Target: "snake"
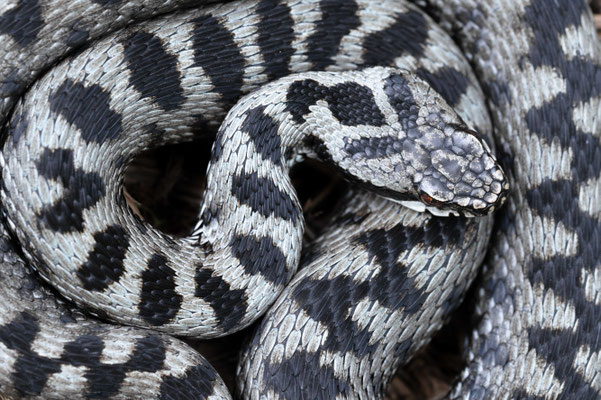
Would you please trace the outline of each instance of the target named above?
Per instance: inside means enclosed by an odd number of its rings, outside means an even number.
[[[131,157],[122,146],[101,148],[129,124],[138,129],[132,136],[135,145],[152,141],[153,147],[172,140],[190,140],[195,134],[194,126],[215,124],[208,116],[223,116],[237,97],[276,76],[310,69],[345,70],[382,62],[375,60],[377,52],[392,65],[395,58],[422,53],[432,36],[416,9],[396,3],[370,8],[365,2],[270,2],[219,5],[203,10],[170,14],[168,20],[159,17],[130,27],[124,33],[108,34],[132,21],[167,12],[173,4],[80,1],[55,27],[47,25],[52,35],[42,35],[45,27],[44,17],[56,9],[36,1],[21,1],[0,16],[10,39],[4,51],[2,92],[4,120],[15,105],[4,146],[2,204],[12,236],[20,237],[22,254],[59,292],[95,315],[179,335],[220,336],[249,324],[264,311],[247,315],[251,287],[270,285],[272,300],[257,295],[261,307],[267,307],[278,294],[276,287],[285,287],[299,256],[299,232],[296,236],[263,227],[253,239],[230,239],[222,247],[211,239],[221,234],[218,228],[230,209],[241,224],[235,229],[249,229],[251,218],[241,218],[232,207],[211,208],[211,199],[222,200],[223,191],[205,194],[202,223],[188,240],[174,240],[142,223],[123,206],[118,187],[102,186],[120,175]],[[452,396],[555,398],[578,393],[588,399],[598,393],[598,134],[594,121],[595,96],[598,95],[597,51],[599,50],[585,3],[565,2],[546,15],[543,2],[527,2],[520,8],[500,1],[501,5],[457,4],[455,7],[432,1],[420,5],[434,13],[472,61],[490,104],[503,166],[508,173],[511,189],[481,279],[476,308],[479,318],[467,359],[470,361]],[[273,377],[275,383],[255,383],[271,395],[296,398],[311,390],[324,398],[368,395],[354,394],[362,381],[370,381],[361,356],[380,355],[370,337],[376,328],[386,325],[377,312],[398,316],[413,306],[436,314],[434,298],[455,303],[473,278],[475,269],[446,283],[458,290],[429,296],[389,300],[400,305],[375,304],[365,295],[366,282],[373,276],[382,284],[384,275],[377,275],[384,268],[407,262],[399,257],[416,257],[394,241],[403,241],[396,223],[381,216],[399,212],[400,206],[367,194],[339,218],[336,226],[355,227],[379,218],[384,228],[360,233],[355,255],[370,268],[327,278],[318,272],[292,281],[318,283],[312,300],[307,292],[288,287],[275,305],[289,302],[285,295],[292,294],[296,315],[313,326],[313,332],[303,331],[309,337],[321,328],[321,337],[350,334],[351,339],[323,341],[325,353],[329,344],[341,355],[326,353],[325,360],[310,359],[301,349],[299,355],[287,354],[286,346],[267,345],[265,352],[279,351],[279,360],[292,360],[287,370],[310,371],[310,377],[324,379],[303,382],[298,375]],[[136,339],[130,338],[124,355],[111,350],[110,341],[94,318],[84,323],[82,314],[47,333],[72,329],[71,336],[45,349],[52,334],[41,334],[40,294],[26,312],[11,312],[0,322],[3,357],[9,360],[0,389],[10,395],[60,397],[52,391],[71,375],[81,377],[61,389],[94,397],[111,397],[137,380],[150,391],[139,397],[148,398],[166,390],[159,380],[173,382],[199,381],[200,370],[211,378],[207,387],[220,394],[222,381],[187,347],[163,334],[122,327]],[[236,195],[239,203],[245,203],[255,214],[289,213],[282,220],[301,219],[287,183],[259,179],[259,174],[279,173],[276,153],[289,159],[300,155],[333,158],[329,140],[309,139],[299,153],[284,154],[275,143],[216,141],[213,157],[217,166],[228,146],[255,147],[259,156],[272,162],[267,170],[256,170],[258,163],[244,164],[250,171],[241,171],[247,184]],[[288,88],[300,85],[304,103],[299,109],[253,108],[254,115],[234,116],[231,124],[240,127],[249,119],[256,119],[263,129],[276,129],[285,114],[295,115],[298,122],[315,112],[320,118],[366,118],[361,114],[350,113],[345,93],[338,86],[354,82],[353,74],[339,80],[329,75],[307,75],[285,81]],[[269,274],[254,267],[262,261],[255,256],[231,255],[249,272],[253,284],[226,279],[219,264],[197,267],[190,283],[179,283],[167,253],[185,264],[197,258],[186,249],[200,246],[207,255],[219,251],[244,253],[251,245],[259,248],[280,266],[282,275]],[[355,170],[352,179],[356,185],[435,214],[445,198],[433,192],[418,195],[422,203],[415,203],[415,192],[410,199],[393,190],[382,190],[382,178]],[[351,167],[371,165],[399,143],[386,135],[375,140],[353,135],[343,150],[357,155]],[[18,267],[13,274],[7,265],[7,283],[22,280],[24,284],[6,285],[5,299],[23,298],[42,291],[29,280],[5,233],[4,264]],[[323,308],[330,304],[315,299],[337,284],[338,297],[350,287],[364,291],[364,298],[355,296],[344,299],[359,325],[348,324]],[[189,321],[183,328],[171,323],[193,292],[212,306],[199,313],[208,314],[209,326]],[[123,296],[122,288],[131,289],[130,250],[138,243],[131,240],[139,232],[155,240],[148,248],[135,249],[146,270],[140,274],[143,283],[133,289],[137,296]],[[144,347],[161,348],[159,360],[174,352],[189,352],[189,366],[172,373],[163,371],[167,363],[139,363]],[[440,245],[440,225],[453,235],[454,218],[436,218],[428,214],[415,214],[404,222],[415,231],[420,218],[431,225],[421,235]],[[46,149],[39,147],[40,135],[32,142],[22,137],[49,123],[71,132],[60,145],[55,136],[45,138]],[[351,87],[361,87],[361,111],[385,107],[382,100],[390,96],[356,82]],[[193,74],[184,76],[199,87],[216,89],[205,98],[188,97],[178,75],[183,67]],[[15,180],[27,173],[44,184],[29,206],[22,199],[29,196]],[[435,286],[445,279],[432,268],[420,282],[416,271],[407,272],[418,284]],[[304,341],[284,316],[272,320],[287,321],[275,328],[286,331],[288,343]],[[134,98],[146,107],[144,117],[123,116]],[[89,101],[94,126],[71,112]],[[70,51],[98,37],[102,40],[49,69]],[[322,262],[329,256],[319,242],[306,263]],[[116,370],[120,382],[110,388],[93,385]],[[112,305],[122,300],[131,305],[131,297],[137,297],[134,307],[110,315]],[[154,71],[152,65],[138,64],[148,50],[163,67]],[[399,341],[392,357],[411,353],[413,344]],[[27,111],[30,104],[51,103],[46,115]],[[89,157],[109,163],[109,170],[83,165]],[[64,240],[73,240],[46,261],[43,254]],[[344,93],[342,109],[331,105],[321,109],[332,98]],[[87,214],[93,210],[116,221],[92,221]],[[99,293],[117,287],[108,303],[101,304]],[[94,13],[117,13],[120,18],[95,19]],[[508,11],[505,22],[494,25],[499,10]],[[394,40],[403,30],[412,39],[403,44]],[[474,235],[477,247],[486,248],[484,235]],[[520,379],[537,367],[538,376],[533,380]],[[194,67],[209,75],[204,81],[194,76]],[[549,54],[541,49],[553,38],[555,47]],[[20,145],[28,149],[18,157],[9,155]],[[30,223],[17,221],[30,211],[35,219]],[[118,261],[103,271],[104,256]],[[252,375],[269,368],[253,362]],[[438,76],[420,73],[436,87]],[[160,73],[165,86],[157,85],[151,74]],[[471,131],[463,137],[469,143],[479,143]],[[124,60],[119,45],[134,50]],[[39,383],[24,380],[38,370]],[[526,93],[533,97],[519,104],[515,98]],[[287,244],[294,248],[289,254],[275,248]],[[270,198],[256,198],[261,189],[269,190]],[[478,218],[472,225],[489,225],[490,220]],[[519,36],[514,38],[504,27],[514,26]],[[55,48],[43,56],[33,56],[46,47]],[[110,216],[121,200],[120,217]],[[344,373],[344,364],[363,376]],[[555,120],[559,116],[571,118],[572,125]],[[377,377],[376,387],[383,385],[389,376]],[[151,384],[139,378],[145,373],[154,378]],[[70,269],[56,274],[54,263]],[[31,157],[31,167],[15,167]],[[455,237],[443,241],[464,247]],[[229,60],[218,70],[216,58]],[[74,267],[65,262],[67,258],[79,259]],[[215,35],[225,43],[214,48]],[[558,354],[559,348],[571,352],[568,357]],[[283,38],[287,47],[273,49]],[[69,281],[84,282],[71,290]],[[554,169],[554,156],[564,161]],[[282,241],[264,240],[281,234]],[[360,330],[358,339],[351,338],[357,326]],[[97,292],[89,301],[79,297]],[[553,77],[551,89],[543,78]],[[440,326],[442,316],[437,314],[435,325]],[[197,111],[190,117],[178,113]],[[173,111],[168,118],[158,112]],[[522,44],[515,54],[508,50]],[[276,90],[263,91],[269,98]],[[110,72],[103,76],[101,64]],[[51,300],[62,311],[66,307]],[[343,152],[341,147],[333,151],[334,155]],[[137,391],[123,392],[122,398]],[[582,75],[590,78],[582,85]]]

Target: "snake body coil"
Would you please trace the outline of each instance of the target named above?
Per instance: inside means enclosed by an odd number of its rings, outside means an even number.
[[[480,89],[468,82],[473,76],[448,39],[415,8],[399,2],[266,0],[236,3],[170,14],[104,37],[48,71],[30,87],[14,109],[2,155],[2,203],[7,221],[34,267],[64,295],[97,314],[121,322],[183,335],[214,337],[243,328],[261,316],[291,278],[300,257],[303,218],[284,170],[300,156],[317,157],[334,164],[360,186],[411,206],[437,213],[486,214],[504,201],[505,179],[482,141],[421,80],[429,82],[474,128],[488,132],[486,113],[474,113]],[[566,2],[566,16],[538,13],[538,0],[510,11],[504,16],[527,46],[505,54],[520,42],[499,26],[476,28],[488,10],[465,0],[456,16],[432,0],[428,5],[451,33],[459,32],[461,47],[474,62],[491,107],[503,157],[517,186],[488,260],[478,311],[483,314],[470,355],[472,365],[453,395],[478,397],[598,395],[599,307],[599,201],[599,129],[591,121],[599,91],[596,42],[583,49],[569,47],[591,31],[585,9]],[[460,301],[484,255],[491,219],[441,219],[411,211],[372,195],[359,192],[305,259],[305,267],[280,296],[243,354],[238,381],[245,397],[377,397],[395,367],[429,339]],[[2,299],[8,304],[22,303],[31,292],[35,298],[0,317],[0,357],[6,361],[0,390],[11,395],[120,397],[228,396],[219,377],[196,353],[173,338],[125,327],[113,331],[76,313],[60,322],[47,322],[44,309],[56,316],[70,314],[32,283],[5,235]],[[202,131],[214,129],[235,101],[258,86],[288,74],[316,70],[341,71],[376,65],[412,68],[420,78],[409,78],[401,71],[379,67],[355,73],[309,73],[291,76],[246,97],[227,117],[215,142],[200,224],[189,239],[172,239],[141,222],[123,204],[119,184],[124,167],[142,148],[195,138]],[[30,84],[69,51],[125,25],[175,8],[174,3],[78,1],[73,10],[121,15],[112,21],[85,16],[77,23],[68,11],[57,24],[50,23],[54,4],[28,0],[8,5],[0,17],[7,43],[3,50],[6,60],[0,69],[3,120]],[[513,385],[511,377],[525,373],[533,362],[541,366],[540,380],[529,386]],[[557,359],[554,349],[579,342],[569,358]],[[556,74],[558,83],[549,93],[536,79]],[[557,191],[573,207],[562,213],[553,202]],[[553,125],[551,112],[570,117],[573,125]],[[548,36],[556,38],[553,55],[540,51]],[[528,92],[528,84],[536,87],[525,102],[516,102],[517,93]],[[589,88],[576,83],[582,75],[596,77]],[[34,57],[51,37],[55,49]],[[550,162],[558,153],[566,161],[555,169]],[[544,31],[545,18],[563,21]],[[547,150],[538,166],[529,156]],[[514,156],[524,146],[527,166]],[[487,52],[494,35],[501,37],[494,51]],[[526,72],[522,80],[512,76],[512,67]],[[458,62],[456,69],[443,65],[445,57]],[[438,43],[446,55],[436,57]]]

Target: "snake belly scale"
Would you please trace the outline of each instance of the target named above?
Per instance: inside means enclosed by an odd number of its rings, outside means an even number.
[[[355,75],[308,75],[284,81],[284,101],[275,106],[268,101],[225,120],[243,135],[215,144],[212,168],[234,195],[224,199],[224,187],[206,190],[200,224],[191,237],[179,241],[151,229],[124,207],[118,184],[125,165],[143,147],[193,139],[198,132],[214,129],[235,101],[258,86],[290,73],[318,70],[342,71],[376,65],[412,67],[456,108],[470,108],[467,95],[471,72],[419,60],[442,36],[418,10],[395,1],[375,6],[372,2],[338,1],[242,2],[171,14],[109,34],[120,26],[190,4],[106,1],[80,1],[73,7],[123,16],[110,22],[83,17],[80,24],[69,24],[71,13],[56,21],[52,2],[20,0],[1,13],[7,56],[17,50],[22,58],[44,47],[44,30],[59,38],[54,49],[19,66],[15,58],[2,63],[3,121],[25,89],[29,90],[13,111],[2,156],[3,177],[2,202],[10,230],[20,238],[25,256],[62,294],[100,316],[183,335],[211,337],[236,331],[256,320],[283,289],[298,264],[303,221],[292,189],[284,176],[271,177],[300,156],[315,156],[335,163],[360,187],[435,213],[484,214],[504,201],[505,179],[486,146],[442,101],[433,101],[443,109],[402,124],[410,84],[401,70],[373,69],[386,81],[398,75],[402,100],[366,87]],[[222,381],[203,359],[175,339],[130,328],[111,329],[58,304],[35,286],[5,235],[5,297],[11,305],[33,294],[32,303],[18,306],[0,320],[0,354],[8,362],[0,390],[12,395],[61,397],[68,393],[96,397],[227,397]],[[381,298],[353,296],[349,308],[358,324],[340,326],[366,329],[358,341],[342,342],[323,340],[317,364],[304,355],[283,354],[303,370],[303,357],[320,379],[313,396],[375,397],[401,358],[410,356],[441,325],[463,296],[484,254],[491,219],[485,218],[458,225],[459,241],[450,241],[461,254],[472,254],[460,262],[465,272],[446,280],[441,300],[451,305],[430,318],[433,327],[406,331],[395,346],[383,342],[373,361],[374,381],[342,369],[327,370],[325,364],[366,363],[381,338],[373,329],[388,323],[366,324],[362,311],[378,322],[376,311],[403,327],[396,309],[432,310],[437,292],[396,305]],[[600,390],[595,360],[599,343],[599,313],[584,304],[597,302],[600,285],[588,258],[573,268],[585,288],[574,312],[588,334],[574,336],[583,342],[571,360],[577,379],[569,381],[565,366],[551,357],[549,348],[535,339],[530,340],[548,373],[529,387],[514,389],[504,377],[532,361],[514,355],[502,373],[504,344],[514,341],[517,334],[501,341],[480,325],[477,332],[498,356],[490,367],[489,346],[476,348],[470,356],[477,370],[453,391],[456,396],[561,396],[580,389],[588,399]],[[389,262],[383,259],[382,241],[400,240],[401,232],[415,232],[417,221],[437,227],[434,217],[402,210],[405,214],[376,222],[377,228],[359,234],[357,256],[379,283],[378,270],[397,263],[417,277],[425,259],[441,261],[441,253],[409,256],[389,244]],[[369,215],[400,213],[400,206],[359,192],[323,241],[336,244],[335,230],[373,224]],[[301,126],[312,118],[333,120],[352,132],[345,138],[309,133],[293,150],[284,134],[287,118]],[[590,122],[588,98],[580,87],[568,93],[584,103],[583,117],[575,121],[589,139],[575,144],[592,163],[593,188],[579,196],[594,199],[597,132]],[[306,392],[291,389],[289,378],[253,379],[265,369],[255,347],[255,361],[244,364],[250,384],[256,382],[273,397],[298,398]],[[433,163],[427,172],[419,158],[408,164],[412,175],[402,175],[393,151],[404,146],[426,150]],[[567,338],[564,326],[546,326],[544,317],[524,324],[532,338]],[[290,286],[276,304],[286,304],[286,293],[293,293],[297,316],[324,322],[304,304],[308,292]],[[342,280],[364,291],[366,275],[325,276],[317,269],[308,279],[329,285]],[[430,136],[427,142],[395,140],[386,129],[395,119],[409,137],[408,127]],[[488,95],[510,92],[513,82],[477,73]],[[569,4],[572,18],[557,30],[585,26],[568,38],[578,41],[586,26],[586,12]],[[582,234],[593,242],[587,257],[599,254],[597,224],[590,222]],[[459,15],[470,28],[484,10],[469,3]],[[430,288],[445,279],[425,263],[428,279],[413,283]],[[50,70],[68,51],[101,36],[106,36]],[[481,131],[487,132],[486,116],[461,116]],[[307,264],[323,262],[325,249],[317,242]],[[359,99],[357,108],[343,102],[350,86]],[[393,118],[382,123],[378,115],[390,100]],[[158,348],[154,362],[139,361],[148,347]],[[494,115],[497,128],[513,118],[500,110]],[[466,40],[462,45],[470,58],[482,49]],[[277,135],[257,137],[250,122]],[[460,260],[442,250],[447,270]],[[529,288],[520,280],[502,285],[510,290]],[[468,175],[453,175],[457,165],[470,165]],[[528,114],[529,129],[534,131],[541,118]],[[45,309],[52,309],[57,321],[41,320]],[[414,184],[410,193],[395,184],[409,180]],[[505,278],[494,275],[488,283],[498,288]],[[559,235],[552,246],[559,255],[564,248]],[[350,170],[337,156],[354,156]],[[529,24],[545,23],[531,10]],[[474,150],[485,158],[460,160]],[[64,332],[56,344],[46,332]],[[34,189],[22,189],[28,180],[41,183]],[[277,98],[278,90],[268,88],[261,93]],[[54,130],[69,133],[63,137],[43,134]],[[552,321],[571,321],[565,311]],[[25,334],[18,341],[11,332],[15,327]],[[235,227],[222,240],[224,224]],[[600,206],[592,201],[588,211],[594,215]],[[537,36],[528,34],[526,43],[536,45]],[[454,14],[445,27],[454,33]],[[122,355],[112,347],[111,342],[122,344]],[[431,102],[420,102],[421,110],[430,110]],[[286,327],[290,341],[299,336]],[[550,295],[534,290],[534,299]],[[512,139],[501,139],[503,152]],[[186,354],[177,364],[172,354]],[[552,269],[545,260],[538,270]],[[117,384],[108,384],[108,377],[118,377]],[[506,226],[514,226],[511,210]],[[416,108],[422,96],[411,97]],[[597,76],[592,62],[587,73]],[[477,240],[462,243],[476,232]],[[440,239],[425,243],[440,247]],[[264,269],[267,259],[276,269]],[[300,92],[304,101],[290,99]],[[497,27],[476,32],[502,31]],[[228,264],[237,272],[228,276]],[[452,85],[440,83],[451,76]],[[443,50],[455,54],[451,44]],[[364,354],[360,346],[373,346]],[[28,87],[44,71],[44,77]]]

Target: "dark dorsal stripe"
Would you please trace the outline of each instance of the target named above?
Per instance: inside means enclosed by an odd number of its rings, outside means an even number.
[[[320,362],[320,353],[309,353],[297,350],[290,357],[286,357],[279,363],[271,363],[269,357],[263,365],[263,379],[267,389],[271,389],[274,393],[283,394],[285,399],[301,399],[309,393],[312,399],[321,400],[333,399],[337,397],[346,398],[353,398],[353,389],[349,382],[337,376],[332,366],[324,365]],[[252,348],[259,348],[259,345],[253,345]]]
[[[375,259],[380,267],[379,273],[366,282],[357,283],[350,277],[343,275],[330,279],[313,280],[309,278],[304,279],[293,291],[293,298],[311,318],[325,325],[329,331],[328,339],[323,347],[331,351],[353,351],[359,358],[373,350],[373,346],[368,346],[371,335],[368,327],[361,328],[349,317],[341,321],[341,315],[347,315],[354,305],[366,297],[384,306],[394,310],[402,309],[408,314],[419,312],[426,300],[428,294],[422,289],[418,289],[416,283],[407,273],[407,268],[399,259],[401,253],[420,243],[426,246],[439,247],[454,246],[462,240],[466,225],[461,219],[448,217],[443,219],[431,218],[424,226],[412,228],[400,224],[390,229],[378,229],[365,232],[355,240],[366,249],[369,257]],[[395,353],[399,357],[405,357],[410,346],[405,343],[402,348],[396,349],[405,353]],[[453,304],[446,303],[444,313],[450,313]],[[356,333],[348,336],[348,332]]]
[[[599,245],[601,241],[601,225],[597,219],[582,211],[579,204],[577,182],[564,180],[554,181],[546,180],[538,186],[528,191],[526,196],[529,206],[542,216],[552,217],[555,221],[560,222],[577,234],[579,249],[577,254],[573,256],[556,255],[547,259],[534,257],[528,270],[528,277],[533,286],[542,284],[546,290],[552,290],[553,294],[574,308],[578,323],[573,331],[568,330],[533,327],[528,330],[529,347],[535,349],[538,355],[554,365],[554,375],[569,388],[569,393],[579,393],[584,398],[595,398],[597,392],[583,378],[574,368],[579,349],[583,346],[588,348],[591,353],[601,352],[601,325],[598,320],[601,311],[601,307],[586,298],[585,285],[575,285],[583,280],[582,271],[593,274],[598,263]],[[564,348],[561,353],[556,350],[560,347]]]
[[[428,31],[428,23],[422,13],[412,10],[405,13],[396,15],[394,23],[386,29],[373,33],[366,37],[363,43],[363,63],[367,66],[392,66],[394,59],[406,54],[409,54],[417,58],[421,57],[427,45]]]
[[[213,309],[219,326],[225,333],[239,324],[246,312],[248,306],[246,292],[241,289],[231,289],[230,285],[220,276],[207,269],[200,266],[195,276],[196,289],[195,290],[195,296],[201,298],[209,303]]]
[[[338,0],[322,0],[320,3],[320,10],[322,14],[322,19],[315,24],[315,31],[307,40],[308,44],[307,57],[309,61],[313,64],[313,70],[323,70],[334,62],[332,59],[338,51],[341,40],[345,36],[352,30],[360,27],[360,20],[357,14],[358,7],[354,0],[342,2]]]
[[[253,142],[258,153],[266,160],[270,160],[275,164],[279,166],[282,164],[281,141],[278,130],[279,124],[270,116],[265,113],[265,106],[259,106],[246,112],[246,117],[242,125],[241,130],[249,135]]]
[[[124,42],[125,56],[130,72],[130,82],[143,96],[155,99],[160,106],[167,111],[177,109],[184,101],[183,90],[180,84],[180,77],[177,67],[177,58],[166,51],[161,40],[152,34],[140,31],[129,36]]]
[[[249,275],[255,275],[259,274],[272,283],[279,285],[285,284],[290,276],[287,266],[286,258],[282,251],[274,244],[271,238],[265,237],[257,238],[248,236],[236,235],[232,239],[230,243],[233,255],[236,257]]]
[[[345,137],[345,142],[344,150],[347,154],[355,159],[374,159],[383,158],[391,155],[400,153],[403,149],[403,141],[397,136],[385,136],[381,137],[378,137],[355,139],[350,140]]]
[[[76,340],[66,344],[61,359],[62,363],[78,367],[82,366],[86,367],[85,377],[88,381],[86,396],[90,398],[105,399],[110,398],[118,393],[128,371],[147,372],[156,372],[163,368],[165,357],[165,347],[161,338],[156,335],[151,335],[137,339],[134,350],[126,363],[106,364],[101,363],[102,353],[105,347],[103,339],[95,335],[88,334],[79,336]]]
[[[82,284],[86,290],[97,291],[103,291],[111,284],[118,281],[125,271],[123,262],[129,245],[129,236],[123,227],[116,225],[111,225],[103,231],[95,233],[93,237],[95,242],[93,250],[88,255],[87,261],[79,267],[76,273]]]
[[[453,107],[458,105],[462,95],[466,94],[466,90],[470,84],[469,78],[461,72],[451,67],[443,67],[433,72],[429,71],[424,68],[417,69],[417,75],[430,84],[435,91],[439,93],[448,104]]]
[[[50,103],[50,108],[53,112],[58,113],[64,117],[67,121],[81,131],[82,138],[87,142],[91,142],[102,143],[108,140],[115,139],[121,132],[122,126],[121,115],[112,110],[110,106],[110,94],[104,91],[100,86],[96,85],[85,86],[81,83],[66,79],[60,87],[50,95],[49,99]]]
[[[584,1],[558,0],[555,6],[550,8],[544,0],[532,0],[525,10],[524,21],[533,32],[528,59],[534,67],[549,66],[562,75],[566,84],[566,90],[537,108],[533,107],[526,114],[526,121],[529,131],[549,144],[558,143],[573,154],[571,166],[572,176],[568,179],[552,180],[548,177],[537,187],[529,189],[525,196],[529,206],[539,215],[560,222],[577,236],[578,252],[572,256],[560,254],[547,258],[532,257],[528,270],[528,278],[534,287],[542,284],[546,291],[551,290],[553,294],[574,308],[577,322],[573,329],[556,329],[533,326],[528,329],[529,348],[536,350],[537,355],[553,366],[553,374],[565,387],[559,398],[596,398],[599,394],[577,369],[578,350],[583,347],[594,353],[601,351],[601,324],[598,317],[601,313],[601,307],[588,300],[586,296],[582,273],[592,274],[598,262],[601,239],[601,225],[598,219],[582,210],[578,199],[579,185],[586,185],[586,180],[598,178],[601,173],[601,145],[598,137],[591,132],[582,132],[574,122],[574,106],[601,95],[601,67],[590,60],[580,56],[565,57],[559,40],[569,27],[580,25],[582,16],[588,12]],[[545,23],[540,22],[540,13],[546,13]]]
[[[295,221],[299,218],[299,211],[296,203],[289,194],[283,191],[268,177],[259,177],[256,172],[248,173],[243,171],[240,175],[235,175],[232,179],[231,192],[238,200],[242,204],[248,205],[253,211],[257,212],[266,217],[272,215],[286,220]]]
[[[85,367],[85,377],[88,382],[86,396],[92,398],[109,398],[118,392],[127,371],[154,372],[162,370],[165,357],[165,347],[161,338],[155,335],[151,335],[138,339],[135,345],[134,351],[126,363],[116,364],[104,364],[100,362],[104,345],[103,339],[98,336],[91,334],[80,335],[71,342],[66,343],[59,359],[53,359],[38,355],[31,346],[40,328],[36,318],[27,312],[22,312],[19,317],[9,324],[0,327],[0,343],[17,352],[18,356],[13,368],[12,379],[17,390],[21,395],[39,395],[43,390],[50,376],[60,371],[63,364],[75,367]]]
[[[214,388],[217,378],[216,371],[208,365],[200,365],[189,367],[182,376],[177,377],[169,376],[163,378],[160,388],[159,400],[189,399],[206,399],[213,394]]]
[[[555,0],[555,5],[551,8],[547,0],[532,0],[529,5],[525,7],[524,22],[531,28],[534,35],[533,41],[529,45],[529,60],[534,66],[551,65],[556,65],[565,61],[565,57],[560,56],[562,52],[559,40],[569,26],[580,26],[582,15],[587,12],[587,7],[584,1],[564,0]],[[545,23],[540,22],[542,12],[546,14]]]
[[[399,122],[409,138],[421,136],[421,134],[417,128],[417,124],[416,121],[418,116],[416,111],[417,105],[407,80],[401,75],[396,74],[390,76],[385,80],[384,91],[388,98],[388,100],[393,108],[397,112]]]
[[[567,94],[558,94],[553,100],[544,103],[538,108],[531,108],[526,114],[525,120],[530,132],[539,136],[544,139],[546,143],[551,144],[554,140],[558,140],[562,147],[571,149],[574,155],[572,160],[573,176],[574,180],[583,182],[591,178],[595,178],[601,174],[601,145],[599,138],[590,133],[580,131],[574,124],[574,117],[572,103]],[[601,76],[601,67],[598,72]]]
[[[0,327],[0,342],[8,348],[17,352],[17,359],[13,365],[10,379],[13,383],[16,390],[22,395],[39,395],[42,391],[50,375],[60,371],[60,363],[59,361],[40,356],[31,348],[32,344],[40,330],[37,318],[27,312],[21,312],[19,316],[9,323]]]
[[[161,254],[154,254],[148,262],[147,268],[142,274],[142,288],[138,307],[141,318],[148,323],[155,326],[163,325],[168,323],[173,320],[180,308],[182,301],[182,296],[175,291],[175,271],[167,265],[167,260],[165,256]]]
[[[245,59],[235,41],[232,33],[226,27],[222,26],[219,20],[212,16],[203,16],[194,20],[195,27],[193,31],[193,44],[195,64],[203,68],[214,86],[216,92],[221,94],[225,106],[230,106],[241,97],[244,73]]]
[[[309,107],[320,100],[327,100],[327,104],[334,117],[343,125],[350,126],[366,125],[379,127],[386,124],[385,118],[375,101],[374,95],[370,88],[354,82],[344,82],[330,87],[322,85],[314,80],[306,79],[293,82],[288,89],[286,101],[286,110],[292,114],[294,121],[298,124],[303,123],[306,115],[310,112]]]
[[[365,295],[384,306],[393,309],[404,307],[404,311],[411,314],[419,311],[425,301],[427,294],[417,287],[413,279],[407,275],[407,270],[405,266],[398,262],[401,253],[420,244],[430,248],[452,248],[462,241],[465,230],[465,222],[462,218],[449,217],[445,218],[431,218],[421,227],[407,227],[400,224],[390,229],[378,229],[362,233],[356,241],[365,247],[370,258],[374,258],[381,267],[380,271],[370,282],[366,289]],[[402,302],[397,293],[403,293]]]
[[[28,45],[35,41],[44,24],[41,13],[41,8],[38,0],[19,0],[16,6],[0,16],[0,33],[6,34],[12,37],[19,45],[24,46]]]
[[[45,226],[57,232],[63,233],[84,231],[84,223],[83,212],[96,204],[105,194],[105,184],[102,178],[96,173],[86,172],[74,166],[73,151],[66,149],[44,149],[37,163],[37,168],[40,175],[44,177],[61,183],[64,191],[63,196],[50,206],[44,206],[38,216]]]
[[[282,3],[278,0],[263,0],[257,5],[256,12],[261,19],[258,25],[258,43],[264,61],[265,73],[268,77],[270,81],[272,81],[289,74],[289,66],[291,57],[295,51],[292,45],[295,37],[293,28],[294,24],[294,20],[290,14],[290,9],[288,5]]]

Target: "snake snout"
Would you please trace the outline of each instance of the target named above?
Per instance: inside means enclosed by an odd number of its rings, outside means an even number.
[[[438,215],[459,214],[470,217],[487,215],[499,208],[505,201],[509,186],[506,176],[485,142],[478,138],[476,134],[469,130],[458,130],[452,134],[451,145],[431,151],[431,167],[416,185],[420,199],[433,214]]]

